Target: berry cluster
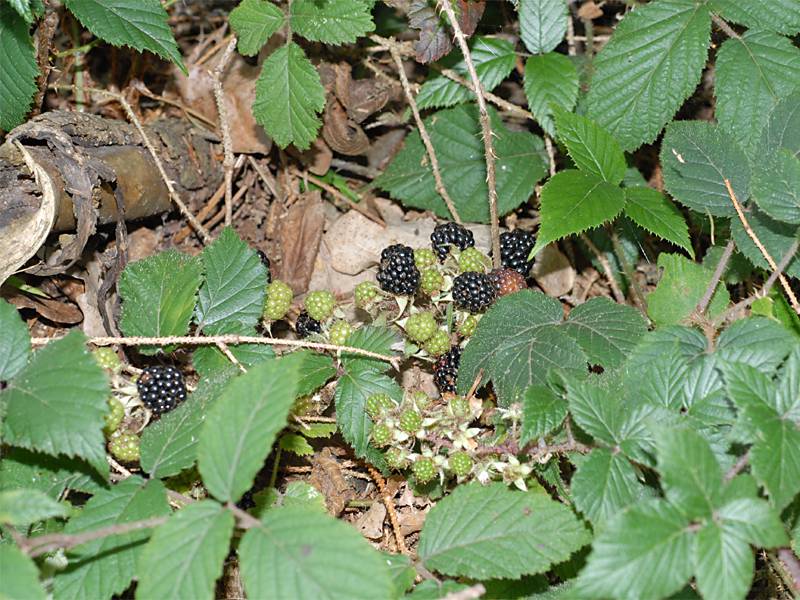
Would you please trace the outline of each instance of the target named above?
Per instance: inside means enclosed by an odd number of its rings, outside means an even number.
[[[183,377],[179,371],[171,366],[153,366],[145,368],[137,381],[137,387],[142,403],[157,415],[170,411],[186,398],[186,389]]]

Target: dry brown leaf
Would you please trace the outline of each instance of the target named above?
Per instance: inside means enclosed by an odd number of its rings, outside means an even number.
[[[309,483],[324,495],[327,509],[331,515],[337,516],[342,513],[347,503],[354,497],[355,493],[349,485],[343,475],[341,466],[329,448],[325,447],[311,458],[311,471]]]
[[[80,323],[83,319],[83,314],[78,306],[65,299],[44,298],[37,296],[29,296],[15,290],[11,290],[3,296],[6,300],[18,308],[26,308],[33,309],[37,314],[46,319],[55,323],[66,325],[70,325]]]
[[[292,205],[280,223],[279,234],[281,260],[278,278],[290,285],[295,293],[306,292],[313,271],[317,254],[322,237],[325,219],[323,202],[319,191],[313,191],[302,196],[296,203]]]
[[[322,134],[325,140],[334,151],[348,156],[360,155],[369,148],[369,141],[363,130],[356,122],[349,118],[347,113],[341,103],[334,98],[329,98],[323,118],[323,125]]]
[[[575,286],[576,272],[565,255],[554,245],[548,245],[536,256],[532,274],[538,285],[550,296],[557,297],[570,293]]]
[[[594,20],[599,18],[603,16],[603,11],[597,5],[594,1],[590,0],[581,5],[578,11],[578,15],[580,19],[585,20]]]
[[[355,524],[364,537],[373,540],[380,540],[383,536],[383,526],[388,511],[382,501],[375,501],[366,512],[361,515],[356,521]]]

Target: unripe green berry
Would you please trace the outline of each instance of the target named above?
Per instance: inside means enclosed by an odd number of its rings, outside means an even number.
[[[380,447],[386,446],[392,440],[392,431],[385,423],[380,423],[375,425],[372,431],[372,440],[375,446]]]
[[[374,420],[393,409],[396,405],[394,401],[386,394],[373,394],[367,398],[365,405],[365,410],[370,417]]]
[[[318,321],[323,321],[330,317],[335,306],[335,300],[334,296],[330,291],[324,290],[310,292],[306,297],[304,304],[306,311],[311,318]]]
[[[425,410],[431,406],[432,400],[425,392],[421,391],[417,391],[411,395],[411,399],[414,405],[419,410]]]
[[[353,330],[353,329],[349,322],[342,320],[338,320],[332,324],[329,330],[329,339],[332,344],[341,346],[345,346],[349,337]]]
[[[109,443],[109,450],[115,458],[123,462],[130,463],[138,461],[140,457],[140,442],[139,438],[136,434],[129,432],[118,432],[112,438]]]
[[[113,371],[118,371],[121,366],[121,362],[115,351],[109,347],[98,347],[91,352],[96,361],[102,368]]]
[[[422,418],[419,413],[412,409],[407,409],[400,415],[400,428],[407,433],[412,434],[416,433],[422,426]]]
[[[406,332],[409,338],[414,341],[420,343],[424,342],[432,336],[437,330],[437,324],[435,319],[430,312],[419,312],[411,315],[406,322],[405,327]]]
[[[414,258],[416,267],[421,271],[438,263],[437,258],[432,249],[423,248],[414,249]]]
[[[284,282],[279,280],[275,280],[268,285],[266,289],[267,297],[263,314],[265,319],[276,321],[284,318],[290,307],[293,299],[293,292],[289,285]]]
[[[440,291],[444,285],[444,277],[435,267],[425,269],[421,274],[420,288],[423,292],[429,295],[432,295]]]
[[[491,262],[489,258],[474,247],[468,247],[461,252],[459,256],[459,268],[460,272],[478,272],[483,273],[491,266]]]
[[[469,415],[470,411],[469,403],[464,397],[460,396],[455,396],[449,401],[450,410],[454,416],[463,418]]]
[[[400,448],[392,447],[385,452],[385,457],[387,464],[390,468],[398,470],[406,468],[409,464],[408,455],[406,451]]]
[[[439,356],[449,351],[451,346],[450,337],[446,331],[439,329],[424,343],[424,350],[433,356]]]
[[[436,467],[432,458],[426,457],[419,457],[414,462],[412,468],[413,473],[418,483],[423,484],[432,480],[436,475]]]
[[[366,307],[378,296],[378,290],[374,283],[370,281],[363,281],[356,286],[354,290],[354,298],[356,305],[362,308]]]
[[[112,396],[108,398],[109,412],[104,415],[104,432],[109,435],[115,432],[119,427],[125,415],[124,407],[120,401]]]
[[[465,451],[457,451],[450,454],[448,458],[448,464],[450,469],[456,476],[461,477],[468,475],[471,471],[473,466],[473,460]]]
[[[458,332],[461,336],[465,337],[469,337],[473,335],[477,327],[478,323],[478,318],[474,315],[470,314],[462,321],[458,328]]]

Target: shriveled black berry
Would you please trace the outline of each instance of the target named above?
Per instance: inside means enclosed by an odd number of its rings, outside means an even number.
[[[260,250],[256,250],[257,253],[261,261],[267,269],[267,275],[266,282],[267,284],[271,283],[271,266],[270,261],[268,257],[264,252]]]
[[[493,303],[496,297],[496,291],[491,278],[486,274],[474,272],[466,272],[459,275],[454,279],[453,284],[452,293],[454,302],[458,308],[473,313],[483,312]]]
[[[535,236],[531,233],[520,229],[516,229],[509,232],[505,232],[500,235],[500,244],[501,262],[503,266],[514,270],[527,277],[533,264],[533,260],[528,260],[528,257],[535,244]]]
[[[137,389],[143,404],[157,414],[165,413],[173,409],[186,398],[186,388],[182,374],[175,368],[171,366],[152,366],[144,369],[137,381]]]
[[[455,346],[449,351],[438,358],[434,366],[434,382],[441,393],[455,393],[461,354],[461,347]]]
[[[451,246],[453,246],[461,250],[474,246],[474,240],[473,233],[461,225],[454,222],[447,222],[436,226],[430,237],[433,249],[436,253],[440,261],[444,261],[448,254]]]
[[[322,330],[320,322],[310,317],[307,312],[304,311],[299,314],[295,324],[295,331],[300,338],[305,338],[314,333],[320,334]]]
[[[395,244],[384,249],[381,254],[381,260],[376,278],[382,290],[397,295],[412,295],[417,291],[420,280],[420,273],[416,266],[412,248],[401,244]]]

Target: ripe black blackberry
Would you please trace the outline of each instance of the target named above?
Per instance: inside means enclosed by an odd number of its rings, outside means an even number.
[[[474,240],[473,233],[464,227],[454,222],[447,222],[436,226],[430,237],[433,249],[436,253],[440,261],[444,261],[448,254],[451,246],[454,246],[461,250],[474,246]]]
[[[295,325],[295,331],[300,338],[305,338],[314,333],[320,334],[322,330],[320,322],[310,317],[307,312],[303,311],[298,316]]]
[[[456,389],[458,370],[460,362],[461,352],[461,348],[455,345],[451,350],[439,357],[434,365],[434,382],[441,393],[455,393]]]
[[[420,273],[416,266],[413,251],[410,247],[400,244],[394,244],[382,250],[380,264],[376,278],[382,290],[396,295],[412,295],[417,291],[420,280]]]
[[[256,250],[257,253],[261,261],[267,269],[267,275],[266,282],[267,284],[271,283],[271,266],[270,261],[268,257],[264,252],[260,250]]]
[[[535,244],[535,236],[531,233],[520,229],[516,229],[509,232],[505,232],[500,235],[500,244],[501,262],[503,266],[514,270],[527,277],[533,264],[533,260],[528,260],[528,257]]]
[[[454,302],[458,308],[473,313],[483,312],[493,303],[496,297],[496,291],[492,279],[486,274],[474,272],[466,272],[457,276],[453,282],[452,293]]]
[[[144,369],[137,381],[137,387],[142,403],[158,415],[173,409],[186,398],[186,388],[182,374],[175,368],[171,366],[152,366]]]

